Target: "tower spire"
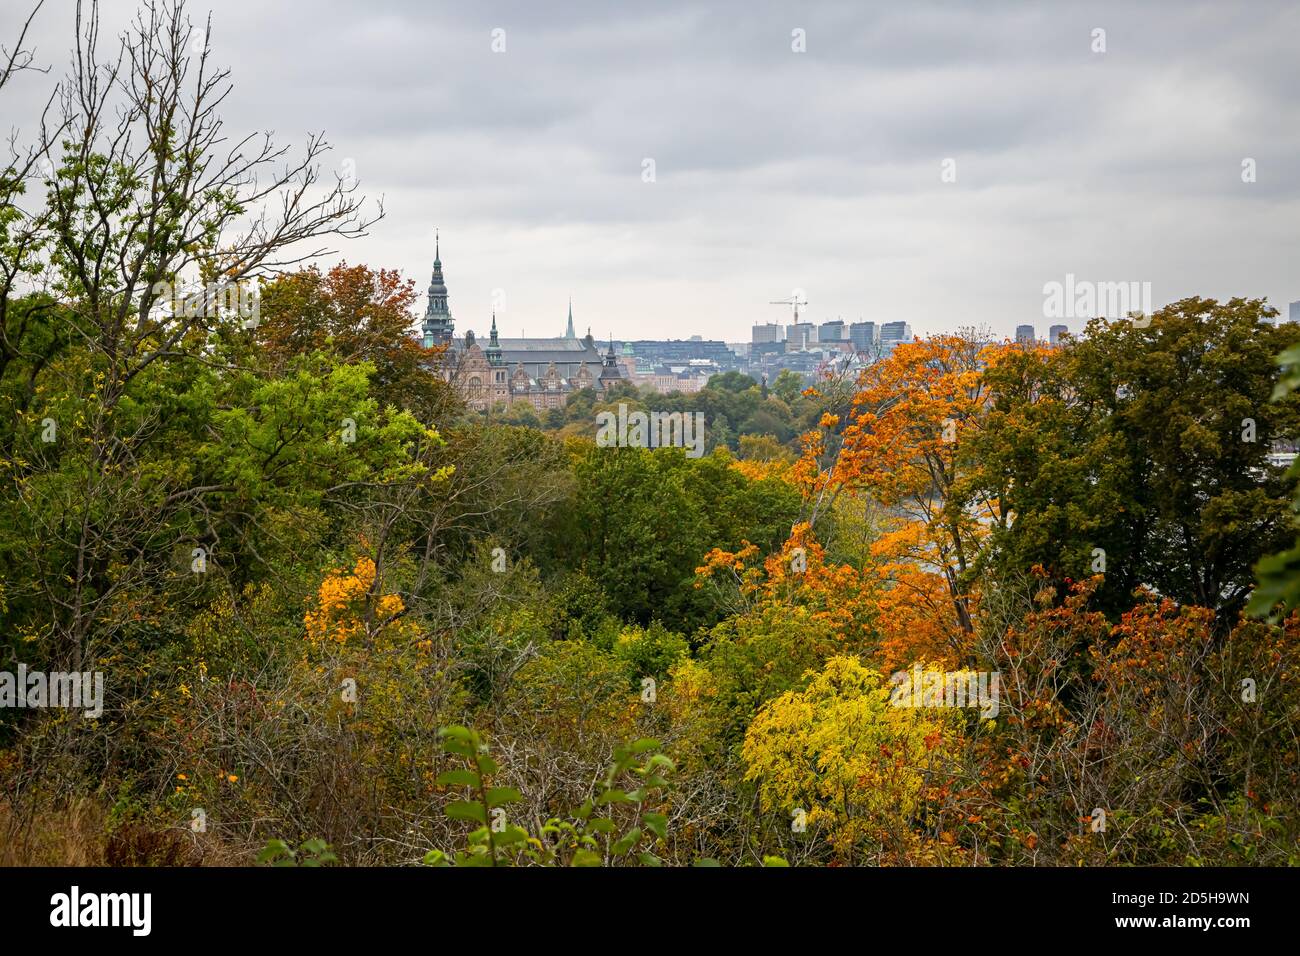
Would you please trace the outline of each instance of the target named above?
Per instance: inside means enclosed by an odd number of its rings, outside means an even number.
[[[495,311],[493,309],[489,343],[486,353],[489,363],[493,366],[499,366],[503,364],[502,351],[499,344],[497,324],[496,321]]]
[[[576,338],[573,322],[572,311],[572,299],[570,295],[569,301],[568,320],[565,335],[565,339],[572,339]]]
[[[448,292],[443,275],[440,257],[440,237],[436,229],[435,234],[435,257],[430,284],[428,290],[428,302],[423,323],[424,342],[425,348],[440,344],[450,344],[454,330],[454,324],[448,306]]]

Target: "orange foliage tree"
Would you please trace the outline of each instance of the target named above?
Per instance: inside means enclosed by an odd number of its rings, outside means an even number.
[[[371,390],[382,405],[392,405],[412,411],[423,420],[432,420],[452,401],[448,387],[433,370],[441,359],[442,348],[426,349],[412,334],[412,312],[418,297],[413,282],[396,271],[342,263],[323,273],[314,266],[278,277],[263,288],[259,336],[272,363],[283,366],[292,356],[328,349],[349,362],[369,361],[376,367]]]
[[[965,438],[980,427],[989,396],[982,370],[1011,345],[982,345],[972,336],[944,335],[897,346],[890,355],[862,369],[846,415],[825,414],[818,428],[803,436],[803,454],[792,470],[805,498],[807,523],[814,527],[842,494],[870,496],[888,516],[886,532],[872,549],[882,576],[893,585],[884,619],[894,623],[893,657],[960,657],[966,653],[973,632],[976,594],[971,577],[989,522],[997,519],[996,503],[968,493],[962,480],[966,464],[962,454]]]
[[[361,642],[370,648],[383,633],[400,629],[399,620],[407,608],[397,593],[381,594],[375,561],[367,556],[361,556],[350,572],[342,568],[331,571],[319,586],[315,603],[304,615],[307,639],[313,646],[331,642],[340,645]]]
[[[802,522],[796,525],[781,551],[771,554],[761,562],[755,561],[759,548],[747,542],[736,553],[714,548],[705,555],[704,564],[696,569],[698,589],[710,580],[725,587],[729,584],[740,602],[739,611],[753,611],[769,605],[796,604],[810,611],[811,619],[836,636],[838,647],[822,649],[827,653],[848,649],[867,649],[874,645],[876,630],[876,605],[871,581],[851,566],[827,561],[824,549],[812,536],[810,527]]]

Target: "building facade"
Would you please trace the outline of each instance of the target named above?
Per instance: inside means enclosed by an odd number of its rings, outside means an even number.
[[[810,322],[799,322],[786,326],[785,352],[795,352],[805,350],[817,343],[817,335],[816,326]]]
[[[486,348],[479,343],[471,330],[457,340],[440,258],[440,241],[436,241],[434,265],[422,331],[425,348],[445,347],[441,371],[469,407],[480,410],[526,402],[539,411],[563,407],[571,395],[588,387],[602,395],[627,377],[614,352],[612,340],[603,356],[590,333],[579,339],[574,333],[571,302],[565,336],[556,338],[500,338],[494,312]]]
[[[869,353],[875,351],[878,345],[879,331],[874,321],[864,321],[849,324],[849,337],[853,347],[856,351]]]
[[[904,321],[886,322],[880,326],[879,342],[882,353],[887,355],[891,353],[894,347],[901,343],[914,341],[910,324]]]
[[[818,341],[822,343],[843,341],[846,339],[845,330],[845,323],[841,320],[836,320],[826,321],[819,326],[817,336]]]

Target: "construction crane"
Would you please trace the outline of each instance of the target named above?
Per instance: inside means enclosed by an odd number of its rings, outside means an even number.
[[[801,306],[807,306],[807,299],[801,299],[797,293],[789,298],[781,300],[773,300],[768,304],[778,304],[791,306],[793,310],[793,319],[795,324],[799,324],[799,310]]]

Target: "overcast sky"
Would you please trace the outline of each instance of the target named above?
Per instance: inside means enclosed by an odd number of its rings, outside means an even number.
[[[347,261],[397,268],[427,287],[437,227],[457,331],[486,329],[497,289],[503,335],[562,335],[570,294],[578,331],[629,339],[701,336],[748,342],[752,323],[789,319],[789,308],[767,304],[802,289],[812,320],[908,320],[918,335],[983,324],[1006,336],[1022,321],[1045,329],[1043,285],[1066,278],[1151,282],[1155,305],[1188,295],[1265,296],[1279,309],[1300,296],[1300,3],[942,3],[761,3],[431,2],[427,0],[190,0],[197,19],[213,9],[213,58],[234,71],[225,117],[232,130],[271,129],[286,143],[324,129],[338,163],[351,158],[365,193],[384,196],[387,215],[366,237],[340,247]],[[62,74],[71,45],[72,0],[48,0],[33,31],[38,59]],[[43,101],[54,78],[25,75],[7,91],[4,109]],[[23,0],[0,0],[0,40],[9,44]],[[110,0],[105,32],[122,26],[134,3]],[[1245,158],[1255,159],[1257,182],[1241,181]],[[944,160],[955,160],[956,182],[942,182]],[[1093,52],[1095,28],[1105,29],[1105,53]],[[793,52],[795,30],[803,31],[807,52]],[[496,29],[504,30],[505,52],[492,51]],[[645,160],[654,161],[654,182],[644,182]]]

